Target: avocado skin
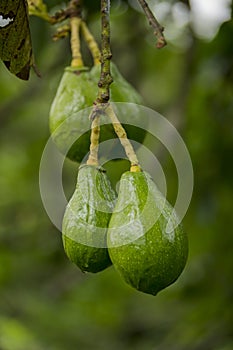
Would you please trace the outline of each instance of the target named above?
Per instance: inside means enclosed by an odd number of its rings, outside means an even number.
[[[171,206],[159,191],[149,175],[144,172],[125,172],[121,178],[117,202],[109,224],[108,236],[107,238],[110,257],[114,266],[126,283],[142,292],[154,295],[174,282],[175,282],[183,270],[188,256],[188,239],[180,223],[171,233],[166,233],[166,226],[171,215],[173,226],[178,219]],[[152,219],[156,217],[162,207],[161,214],[154,224]],[[131,242],[124,240],[131,237]],[[125,245],[119,245],[125,242]],[[122,227],[127,224],[129,226]]]
[[[92,106],[97,97],[98,89],[98,83],[100,76],[100,65],[96,65],[90,71],[88,67],[77,69],[70,67],[66,67],[59,85],[54,99],[52,103],[49,115],[49,125],[52,138],[58,148],[62,153],[66,153],[66,149],[70,148],[66,156],[70,159],[79,163],[81,162],[89,150],[90,138],[90,130],[91,123],[88,117],[87,113],[77,113],[86,108]],[[132,125],[124,125],[129,138],[141,143],[143,142],[146,133],[144,129],[133,126],[134,121],[141,120],[140,109],[136,104],[142,104],[142,98],[132,85],[127,82],[121,74],[115,64],[111,61],[111,69],[114,82],[110,85],[111,102],[122,102],[133,103],[120,109],[121,113],[123,112],[130,122],[132,119]],[[114,130],[111,124],[101,126],[100,142],[115,138],[115,143],[120,142],[117,138]],[[106,116],[101,116],[102,123],[109,123],[110,119]],[[70,139],[76,139],[75,134],[82,135],[70,146]]]
[[[87,165],[80,167],[75,191],[68,204],[64,215],[62,229],[62,234],[64,249],[69,259],[75,264],[84,272],[90,272],[95,273],[101,271],[111,265],[111,261],[106,246],[106,240],[107,228],[115,202],[116,195],[112,189],[109,181],[103,169],[95,166]],[[101,227],[101,234],[97,233]],[[89,246],[83,243],[88,241]],[[99,203],[101,198],[101,205]]]

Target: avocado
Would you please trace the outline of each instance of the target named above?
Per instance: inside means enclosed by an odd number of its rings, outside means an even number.
[[[78,175],[76,188],[66,208],[63,220],[62,229],[62,233],[64,249],[69,259],[75,264],[84,272],[89,272],[96,273],[106,268],[111,265],[106,243],[106,237],[108,224],[114,207],[116,196],[113,190],[106,174],[103,168],[97,166],[85,165],[80,167]]]
[[[175,282],[183,270],[188,256],[188,240],[182,226],[179,222],[178,218],[172,207],[160,192],[150,176],[145,172],[133,172],[127,171],[121,177],[117,202],[110,220],[107,239],[109,254],[113,264],[125,282],[140,291],[146,293],[154,295],[174,282]]]

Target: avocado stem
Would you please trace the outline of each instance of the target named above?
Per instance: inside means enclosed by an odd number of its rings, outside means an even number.
[[[83,20],[81,23],[81,30],[85,41],[91,53],[94,63],[94,65],[100,64],[100,51],[97,43],[94,37],[90,31],[87,25]]]
[[[90,153],[88,159],[86,163],[88,165],[98,165],[98,151],[99,147],[100,127],[100,116],[95,109],[95,107],[94,107],[89,118],[92,120],[91,128],[90,147]]]
[[[142,170],[139,165],[131,165],[130,170],[130,172],[141,172]]]
[[[108,115],[111,120],[114,130],[118,137],[120,141],[131,164],[131,168],[130,171],[138,172],[141,171],[141,170],[137,156],[131,143],[127,136],[127,134],[125,130],[121,124],[111,104],[109,104],[105,111],[106,115]]]
[[[84,65],[83,62],[80,48],[80,44],[79,31],[81,22],[81,18],[76,17],[72,17],[70,18],[71,36],[70,42],[71,46],[72,56],[71,66],[74,67],[81,67]]]

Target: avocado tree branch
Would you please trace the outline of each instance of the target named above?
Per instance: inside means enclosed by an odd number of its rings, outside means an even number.
[[[96,103],[107,103],[110,98],[110,86],[113,81],[111,74],[110,63],[112,56],[110,44],[110,0],[101,0],[101,72],[100,79],[98,85],[99,88]]]
[[[164,27],[161,26],[158,21],[155,17],[145,0],[138,0],[145,14],[149,21],[149,24],[153,27],[155,36],[157,37],[157,43],[156,47],[158,48],[162,48],[166,45],[166,41],[164,35],[163,36]]]
[[[89,160],[88,158],[87,164],[98,164],[98,141],[100,129],[99,124],[99,119],[103,113],[109,117],[113,125],[115,131],[124,149],[127,156],[131,163],[131,167],[130,170],[136,172],[141,171],[137,157],[132,145],[128,139],[127,134],[120,122],[112,106],[109,102],[110,96],[110,86],[113,81],[111,74],[110,63],[112,57],[110,45],[110,0],[101,0],[101,21],[102,25],[101,56],[101,76],[98,85],[99,89],[97,98],[94,104],[94,108],[90,117],[92,121],[92,125],[91,142]]]
[[[110,0],[101,0],[101,59],[100,57],[101,65],[101,72],[100,79],[98,85],[98,95],[93,108],[90,118],[92,120],[91,133],[91,138],[90,153],[86,164],[98,164],[98,147],[100,132],[100,123],[99,119],[101,114],[106,106],[110,98],[110,86],[113,80],[111,75],[110,64],[111,57],[112,57],[110,45]]]

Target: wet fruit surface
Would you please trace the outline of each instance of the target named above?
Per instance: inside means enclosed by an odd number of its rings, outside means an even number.
[[[115,192],[112,190],[111,185],[103,169],[95,166],[85,165],[80,168],[78,175],[77,183],[75,191],[68,204],[64,215],[62,231],[63,235],[63,242],[65,251],[70,260],[76,264],[81,270],[95,273],[102,270],[112,264],[106,246],[106,235],[108,225],[115,202]]]
[[[178,223],[178,219],[173,209],[160,192],[148,174],[144,172],[127,172],[122,175],[117,202],[109,224],[108,239],[109,253],[112,261],[116,269],[125,281],[133,287],[140,291],[154,295],[175,281],[179,276],[184,268],[187,259],[188,251],[188,244],[187,237],[183,230],[182,226]],[[168,233],[168,222],[170,229]]]

